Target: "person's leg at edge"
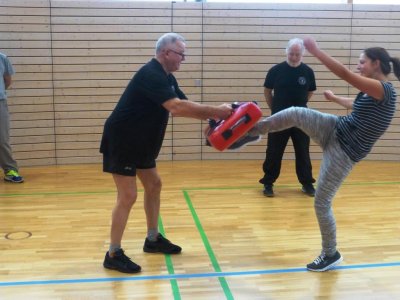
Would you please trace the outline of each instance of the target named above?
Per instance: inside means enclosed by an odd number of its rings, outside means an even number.
[[[18,171],[18,167],[16,162],[12,156],[12,152],[9,141],[9,132],[10,128],[8,108],[6,100],[0,100],[0,167],[6,172],[12,170]]]

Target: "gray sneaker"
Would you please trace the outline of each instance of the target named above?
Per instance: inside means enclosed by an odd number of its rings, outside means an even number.
[[[322,254],[316,258],[313,262],[307,265],[307,269],[311,271],[320,272],[326,271],[331,269],[335,266],[341,262],[342,262],[343,258],[340,253],[337,250],[336,252],[333,256],[329,257],[324,254]]]

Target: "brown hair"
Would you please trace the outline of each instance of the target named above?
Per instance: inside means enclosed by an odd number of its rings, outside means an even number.
[[[397,58],[390,57],[390,56],[387,51],[383,48],[379,47],[372,47],[364,50],[364,54],[370,59],[373,61],[379,60],[380,62],[380,66],[382,73],[386,75],[390,74],[392,69],[391,68],[390,62],[392,62],[393,66],[393,71],[396,77],[400,80],[400,60]]]

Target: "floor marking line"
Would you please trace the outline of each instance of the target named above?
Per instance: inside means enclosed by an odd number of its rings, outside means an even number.
[[[0,197],[9,197],[32,196],[55,195],[89,195],[114,193],[118,192],[115,190],[108,190],[104,191],[100,191],[66,192],[48,192],[26,193],[0,194]],[[181,190],[193,191],[200,190],[198,191],[205,190],[227,190],[250,189],[259,189],[259,186],[236,186],[234,187],[209,187],[187,188],[183,187]],[[343,183],[342,186],[361,185],[396,185],[400,184],[400,182],[392,181],[394,182],[367,182]],[[282,184],[280,185],[276,185],[276,187],[297,187],[299,184]],[[176,191],[174,190],[164,189],[162,190],[166,192]],[[140,188],[138,191],[143,192]]]
[[[47,285],[56,284],[65,284],[88,283],[110,282],[125,281],[135,281],[158,280],[184,279],[222,277],[243,276],[265,275],[291,273],[310,272],[305,268],[288,268],[286,269],[270,269],[260,270],[242,271],[224,272],[204,273],[182,274],[159,275],[145,276],[121,277],[99,278],[76,279],[56,280],[44,280],[20,281],[0,282],[0,287],[11,286]],[[341,271],[345,270],[368,269],[390,267],[400,267],[400,260],[399,262],[385,263],[363,264],[336,266],[333,270]]]
[[[222,273],[221,268],[219,264],[216,256],[205,232],[199,217],[198,216],[190,197],[188,191],[183,190],[184,197],[188,206],[197,229],[201,237],[202,241],[210,260],[215,272]],[[219,276],[218,279],[223,290],[225,297],[229,300],[234,299],[228,283],[223,276]]]

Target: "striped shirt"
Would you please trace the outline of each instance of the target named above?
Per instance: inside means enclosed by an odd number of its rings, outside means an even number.
[[[352,161],[357,162],[366,157],[376,142],[384,133],[389,126],[395,113],[396,107],[396,92],[390,82],[382,82],[384,90],[384,100],[378,101],[363,93],[359,93],[353,104],[353,109],[352,113],[346,116],[340,117],[339,121],[336,126],[336,134],[342,148]]]

